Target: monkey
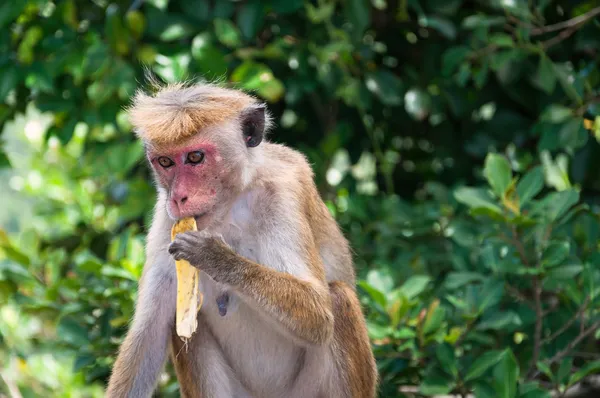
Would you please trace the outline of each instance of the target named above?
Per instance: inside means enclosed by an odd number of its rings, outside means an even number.
[[[140,280],[133,317],[112,369],[106,389],[107,397],[149,397],[155,391],[161,371],[168,358],[172,361],[182,397],[227,398],[285,398],[376,397],[378,385],[378,373],[355,283],[356,277],[350,244],[317,190],[312,169],[304,154],[283,144],[271,142],[267,136],[274,123],[266,104],[249,92],[213,82],[153,83],[151,90],[137,89],[127,110],[135,136],[142,142],[157,193],[153,216],[146,240],[146,260]],[[176,281],[175,261],[182,259],[201,270],[200,287],[204,300],[198,315],[196,331],[185,344],[175,333]],[[182,217],[195,217],[198,230],[179,234],[171,242],[170,229]]]

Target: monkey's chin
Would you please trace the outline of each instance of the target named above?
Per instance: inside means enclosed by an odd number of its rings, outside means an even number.
[[[208,224],[209,222],[208,212],[204,212],[197,215],[193,215],[197,225],[197,229],[200,230],[204,229]]]

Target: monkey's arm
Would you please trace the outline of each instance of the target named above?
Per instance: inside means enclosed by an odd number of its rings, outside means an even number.
[[[178,236],[169,247],[169,251],[176,260],[184,259],[208,274],[216,281],[233,287],[239,294],[248,298],[257,303],[263,313],[273,319],[295,338],[305,343],[318,345],[327,343],[333,335],[333,320],[332,305],[328,287],[316,278],[309,281],[267,267],[249,260],[237,254],[218,239],[207,237],[197,232],[187,232]]]
[[[157,383],[160,371],[164,365],[174,318],[176,302],[176,292],[175,267],[172,260],[163,248],[163,253],[152,256],[152,263],[147,264],[140,282],[137,304],[133,320],[126,337],[122,344],[107,387],[107,397],[150,397]]]

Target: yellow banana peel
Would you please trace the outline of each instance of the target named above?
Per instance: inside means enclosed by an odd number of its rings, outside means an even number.
[[[200,291],[199,287],[200,279],[200,271],[185,260],[176,260],[177,286],[176,319],[176,331],[178,336],[185,342],[192,336],[197,327],[197,315],[203,303],[203,295]],[[173,225],[171,233],[171,239],[174,240],[177,234],[189,231],[197,231],[197,226],[194,217],[188,217],[180,220]]]

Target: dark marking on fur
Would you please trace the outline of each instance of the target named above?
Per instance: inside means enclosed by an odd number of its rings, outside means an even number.
[[[224,293],[217,297],[216,302],[218,306],[219,315],[224,316],[227,314],[227,310],[229,302],[229,295],[228,293]]]

